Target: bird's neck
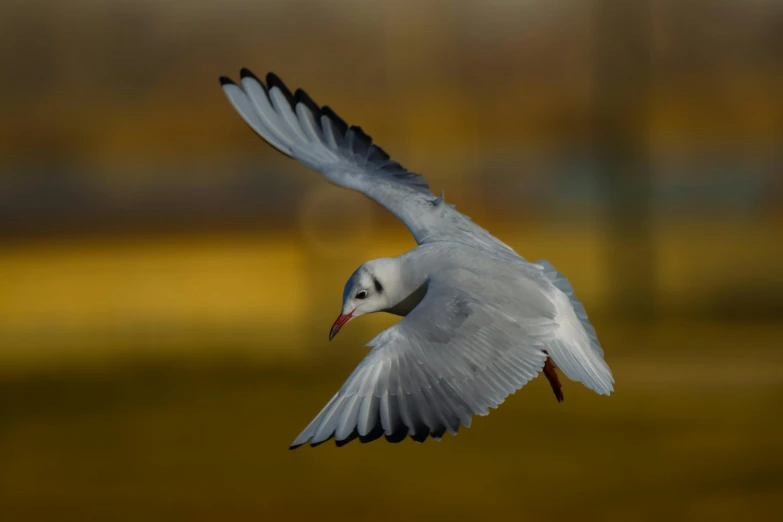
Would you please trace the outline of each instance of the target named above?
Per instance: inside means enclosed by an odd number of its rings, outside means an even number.
[[[412,256],[404,254],[395,259],[396,263],[395,272],[394,283],[389,290],[389,302],[393,304],[385,311],[394,315],[405,316],[416,307],[426,294],[428,274],[421,264],[413,261]]]

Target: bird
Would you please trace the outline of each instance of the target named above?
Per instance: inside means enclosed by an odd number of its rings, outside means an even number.
[[[245,67],[241,69],[238,83],[223,75],[219,82],[230,103],[250,128],[273,148],[321,174],[332,184],[362,193],[390,211],[409,229],[418,246],[400,255],[367,261],[357,268],[344,285],[341,311],[329,331],[329,341],[350,321],[369,313],[386,312],[403,318],[367,343],[371,349],[338,390],[289,447],[316,446],[332,439],[340,447],[356,439],[366,443],[384,437],[388,442],[439,440],[448,432],[455,436],[461,426],[470,427],[473,416],[484,416],[540,373],[546,376],[559,403],[564,398],[557,371],[601,395],[611,395],[615,383],[595,330],[568,280],[546,260],[530,262],[445,201],[443,191],[436,197],[424,177],[403,167],[381,148],[359,126],[349,125],[328,106],[319,106],[301,88],[292,93],[276,74],[269,72],[263,81]]]

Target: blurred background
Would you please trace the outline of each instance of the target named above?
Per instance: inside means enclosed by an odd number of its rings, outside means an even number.
[[[637,521],[680,520],[767,520],[779,511],[783,487],[783,2],[772,0],[519,0],[370,1],[366,0],[73,0],[69,2],[5,0],[0,5],[0,510],[2,521],[93,520],[464,520],[496,519]],[[367,352],[363,345],[395,319],[365,316],[327,343],[346,278],[366,259],[405,252],[415,244],[401,223],[360,195],[336,188],[269,148],[248,129],[219,89],[218,75],[237,76],[243,65],[262,75],[271,70],[366,131],[400,163],[427,176],[432,188],[529,259],[547,258],[570,279],[588,309],[616,378],[616,393],[606,399],[566,380],[564,403],[557,405],[544,378],[536,379],[457,437],[434,442],[286,449]]]

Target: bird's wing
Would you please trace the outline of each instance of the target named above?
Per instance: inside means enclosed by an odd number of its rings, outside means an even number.
[[[357,126],[349,126],[327,106],[320,107],[300,88],[293,95],[276,75],[268,73],[265,84],[247,69],[241,69],[239,85],[224,76],[219,80],[230,102],[250,127],[271,146],[288,156],[321,173],[332,183],[361,192],[393,213],[408,227],[419,244],[438,241],[453,241],[501,250],[512,250],[451,206],[444,203],[443,195],[436,198],[431,192],[425,179],[420,175],[407,170],[394,160]]]
[[[408,436],[422,442],[429,436],[438,439],[447,431],[456,433],[460,425],[469,426],[473,415],[485,415],[540,372],[547,357],[543,351],[545,339],[550,339],[555,328],[554,309],[548,301],[535,309],[528,307],[530,318],[512,317],[477,293],[458,289],[456,284],[433,279],[429,283],[425,297],[417,307],[400,322],[378,335],[369,345],[374,347],[329,402],[292,444],[292,449],[306,443],[317,445],[334,437],[339,446],[357,438],[365,442],[385,435],[389,441],[398,442]]]

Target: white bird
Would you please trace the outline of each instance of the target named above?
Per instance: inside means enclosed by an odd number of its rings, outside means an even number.
[[[567,279],[544,259],[533,264],[449,205],[431,193],[425,178],[400,166],[357,126],[349,126],[328,107],[319,107],[302,89],[292,94],[276,75],[268,73],[265,84],[250,71],[242,68],[239,85],[224,77],[219,78],[226,96],[247,124],[272,147],[319,172],[334,184],[360,192],[395,214],[411,232],[419,246],[399,256],[368,261],[359,267],[345,284],[341,313],[330,330],[329,340],[349,321],[367,313],[386,312],[405,317],[370,341],[371,350],[333,397],[291,445],[291,450],[309,442],[313,447],[334,437],[338,447],[358,437],[364,443],[384,436],[392,443],[409,437],[421,443],[429,436],[439,440],[446,431],[456,434],[461,424],[469,428],[473,415],[485,415],[543,370],[559,402],[563,397],[555,368],[603,396],[612,393],[614,381],[591,323]]]

